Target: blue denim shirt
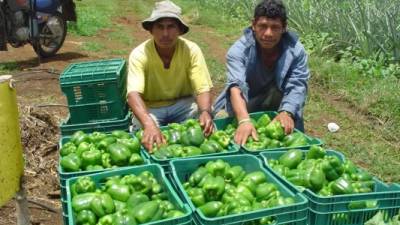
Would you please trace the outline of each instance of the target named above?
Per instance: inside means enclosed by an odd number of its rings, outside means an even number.
[[[303,130],[303,109],[305,102],[307,93],[309,74],[309,69],[307,63],[307,55],[303,46],[300,42],[297,36],[293,33],[287,32],[282,37],[280,44],[282,52],[275,66],[274,72],[276,85],[283,95],[283,98],[279,107],[278,111],[287,111],[291,113],[295,116],[296,128]],[[257,49],[259,48],[257,44],[252,29],[246,28],[243,36],[231,46],[226,56],[227,62],[227,83],[225,88],[216,101],[214,107],[216,112],[224,108],[231,115],[233,115],[232,105],[230,101],[229,89],[234,86],[239,87],[246,102],[249,100],[249,89],[257,89],[261,87],[253,86],[252,88],[246,80],[249,76],[261,78],[267,74],[259,69],[263,67],[257,66],[258,59],[259,55]],[[252,82],[256,85],[258,82]]]

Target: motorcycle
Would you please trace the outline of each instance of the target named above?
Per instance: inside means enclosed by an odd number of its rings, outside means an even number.
[[[0,51],[7,51],[7,43],[9,43],[12,47],[17,48],[29,43],[33,48],[39,57],[49,57],[56,54],[63,44],[67,33],[67,21],[76,21],[75,5],[72,0],[0,0]]]

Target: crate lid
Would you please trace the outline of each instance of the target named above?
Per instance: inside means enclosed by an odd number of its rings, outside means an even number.
[[[70,84],[76,82],[98,81],[100,80],[113,79],[120,78],[124,74],[125,70],[125,60],[121,58],[115,58],[117,59],[112,59],[92,61],[82,62],[70,64],[62,73],[60,77],[60,85],[66,84]]]

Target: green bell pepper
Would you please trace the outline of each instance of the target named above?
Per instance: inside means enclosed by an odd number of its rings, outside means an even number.
[[[238,186],[243,185],[247,187],[252,193],[254,196],[256,193],[257,184],[252,179],[248,179],[246,180],[242,180],[238,185]]]
[[[236,197],[243,198],[245,198],[249,203],[249,204],[254,201],[255,198],[252,192],[247,186],[239,184],[236,189]]]
[[[140,144],[139,140],[135,137],[131,137],[128,139],[117,139],[117,143],[121,144],[128,148],[132,154],[135,153],[139,153],[140,151]]]
[[[206,199],[209,201],[214,201],[220,199],[220,198],[224,192],[225,188],[225,182],[223,177],[219,176],[214,177],[212,176],[208,176],[204,182],[204,184],[202,187],[203,190],[205,194]]]
[[[287,173],[290,169],[287,167],[283,165],[279,164],[277,165],[275,165],[271,167],[274,171],[276,173],[279,175],[283,176],[284,177],[285,177]]]
[[[228,164],[224,161],[220,159],[213,161],[206,162],[208,163],[205,166],[208,172],[209,173],[214,176],[224,176],[225,172],[229,167],[229,164]]]
[[[236,127],[232,124],[228,124],[224,130],[229,137],[233,137],[234,134],[236,130]]]
[[[298,169],[291,170],[286,174],[286,178],[291,182],[296,185],[302,186],[310,189],[317,192],[323,187],[326,182],[325,174],[324,174],[320,168],[316,167],[306,170],[296,170]]]
[[[125,184],[117,183],[113,183],[107,188],[106,192],[114,199],[119,201],[126,202],[129,198],[131,194],[131,190],[129,186]]]
[[[110,144],[107,149],[110,154],[111,160],[112,163],[119,166],[123,166],[128,165],[131,154],[130,150],[128,148],[121,144],[117,143],[112,143],[114,144]]]
[[[187,191],[187,193],[194,205],[197,207],[204,205],[206,202],[206,200],[204,194],[203,189],[199,188],[189,188]]]
[[[117,142],[117,139],[115,137],[111,136],[108,136],[104,138],[99,142],[98,141],[95,145],[97,149],[105,151],[109,148],[107,147],[112,144]]]
[[[355,181],[371,181],[373,180],[373,176],[367,172],[362,170],[355,173],[351,174],[351,178]]]
[[[77,147],[72,143],[74,142],[67,142],[67,143],[63,145],[60,151],[60,155],[62,156],[66,156],[70,154],[71,153],[76,153]]]
[[[256,126],[254,127],[258,128],[256,129],[263,128],[267,127],[270,122],[271,122],[271,118],[267,115],[269,114],[264,114],[259,118],[258,119],[256,123]]]
[[[180,144],[181,142],[181,132],[183,132],[178,130],[172,129],[174,130],[168,130],[169,139],[168,140],[168,144]]]
[[[79,156],[81,156],[83,152],[85,152],[90,150],[94,147],[93,144],[92,144],[88,142],[81,142],[78,146],[76,150],[76,154]]]
[[[278,191],[277,186],[271,183],[262,183],[258,185],[256,189],[256,197],[257,201],[267,201],[271,199],[274,195],[274,192]]]
[[[95,131],[88,135],[91,143],[95,143],[99,142],[103,139],[107,137],[107,135],[105,133],[101,132],[99,132]]]
[[[202,130],[200,125],[197,120],[192,119],[190,119],[185,121],[186,130],[181,133],[181,143],[186,146],[199,146],[203,143],[205,138]]]
[[[306,159],[321,159],[325,157],[326,155],[326,150],[320,146],[314,145],[312,145],[309,150],[306,154]]]
[[[281,140],[284,138],[285,134],[283,127],[279,121],[275,120],[267,125],[265,131],[267,136],[273,139],[277,140]]]
[[[123,211],[127,209],[127,203],[123,202],[117,200],[113,200],[115,206],[115,210],[116,212]],[[130,200],[128,198],[128,201],[127,202]]]
[[[206,217],[215,217],[221,209],[223,205],[223,203],[219,201],[210,201],[203,205],[198,208]]]
[[[118,139],[129,139],[131,138],[130,134],[125,131],[121,130],[114,130],[116,131],[112,131],[111,135]]]
[[[80,168],[82,164],[80,157],[75,153],[72,153],[68,155],[63,157],[62,156],[60,163],[63,170],[67,172],[73,172],[80,171]]]
[[[115,225],[115,215],[113,214],[108,214],[110,215],[106,215],[102,217],[101,217],[96,225]]]
[[[197,186],[201,181],[208,173],[207,169],[205,167],[201,166],[194,172],[190,175],[189,180],[188,180],[190,185],[193,187]]]
[[[102,164],[101,157],[102,157],[102,153],[99,150],[95,149],[91,149],[91,150],[83,152],[82,151],[81,158],[82,162],[82,166],[85,167],[89,165],[98,165]]]
[[[297,167],[300,162],[302,161],[303,157],[303,153],[301,150],[295,149],[291,149],[285,153],[279,158],[279,162],[283,165],[289,168],[289,169],[293,169]]]
[[[343,166],[344,172],[350,175],[354,174],[358,172],[358,168],[356,167],[352,161],[345,159],[343,163]]]
[[[290,147],[297,147],[304,146],[308,144],[307,141],[306,137],[301,133],[299,132],[295,132],[293,133],[288,135],[283,138],[283,142],[285,146]]]
[[[90,142],[90,140],[89,136],[82,131],[79,131],[75,132],[72,136],[70,140],[72,142],[77,146],[78,146],[83,142]]]
[[[193,146],[184,146],[182,149],[182,157],[188,157],[200,155],[202,154],[202,150],[200,148]]]
[[[337,179],[343,174],[344,170],[340,159],[336,156],[325,156],[321,163],[321,167],[324,172],[327,179],[327,180],[332,181]]]
[[[225,170],[224,178],[227,183],[231,183],[235,185],[242,181],[246,174],[242,167],[240,166],[234,166]]]
[[[104,168],[104,167],[100,165],[89,165],[88,166],[87,165],[85,169],[86,171],[90,171],[103,170]]]
[[[221,152],[225,149],[216,141],[214,140],[205,140],[200,146],[200,148],[202,152],[202,154],[209,154]]]
[[[245,176],[243,180],[246,181],[246,180],[250,180],[256,184],[257,185],[261,184],[262,183],[267,181],[267,179],[265,173],[262,171],[255,171],[250,173],[249,173]]]
[[[137,205],[133,210],[133,214],[138,223],[147,223],[152,221],[156,221],[161,219],[164,212],[157,201],[147,201],[149,202],[144,202]]]
[[[82,210],[77,214],[76,219],[76,224],[79,225],[96,225],[97,221],[96,215],[91,211],[89,210]]]
[[[230,142],[230,137],[225,131],[222,130],[216,131],[210,135],[209,140],[211,140],[215,141],[220,145],[222,149],[226,149],[228,146]]]
[[[96,197],[95,196],[91,202],[91,209],[99,218],[104,216],[108,214],[111,214],[115,212],[115,207],[114,202],[110,195],[107,193],[100,193],[102,194],[98,194]]]
[[[89,177],[88,176],[84,176],[82,177],[78,177],[75,183],[75,190],[77,194],[80,194],[90,192],[94,192],[96,189],[96,185],[94,181]]]
[[[333,194],[337,195],[346,194],[350,194],[354,193],[354,190],[351,184],[351,181],[345,179],[341,177],[336,180],[331,182],[330,184],[330,188],[331,188]]]
[[[114,215],[114,221],[115,225],[137,225],[137,223],[134,217],[129,214],[130,213],[124,212],[119,212],[117,211]]]
[[[87,192],[89,193],[85,193],[77,195],[72,198],[72,202],[71,202],[73,210],[76,212],[79,212],[83,210],[91,210],[91,203],[94,198],[99,194],[97,193]]]
[[[143,158],[138,154],[136,153],[134,153],[130,156],[129,161],[129,165],[142,165],[144,162]]]
[[[170,219],[171,218],[176,218],[183,217],[185,215],[182,211],[176,210],[172,210],[168,212],[165,217],[166,218]]]
[[[149,177],[145,175],[143,173],[137,176],[133,175],[129,175],[129,177],[126,176],[124,177],[125,179],[123,183],[124,183],[131,186],[135,192],[138,192],[146,194],[147,193],[151,191],[152,189],[153,182],[152,181],[153,177]]]
[[[108,153],[103,153],[101,157],[101,163],[104,168],[110,168],[112,167],[111,160],[111,155]]]
[[[134,192],[128,199],[126,202],[126,205],[128,209],[132,209],[136,207],[137,205],[141,203],[150,201],[149,197],[145,194],[137,192]]]

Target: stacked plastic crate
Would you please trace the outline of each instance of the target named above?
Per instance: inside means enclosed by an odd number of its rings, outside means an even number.
[[[76,131],[81,130],[85,132],[99,131],[99,129],[103,131],[116,129],[127,130],[129,126],[129,119],[128,108],[126,102],[126,64],[124,59],[111,59],[107,60],[94,61],[72,64],[66,68],[60,77],[60,85],[63,92],[66,95],[70,114],[68,118],[62,123],[60,127],[62,135],[70,135]]]
[[[70,64],[63,72],[60,77],[60,84],[62,92],[66,95],[69,111],[69,115],[67,119],[61,123],[60,128],[62,137],[61,140],[77,131],[82,131],[86,133],[90,133],[95,131],[108,132],[115,130],[129,130],[130,116],[126,100],[126,79],[127,71],[125,59],[108,59],[106,60],[90,61]],[[68,218],[67,212],[66,185],[67,178],[78,176],[83,173],[65,173],[60,170],[60,181],[64,223],[67,224]]]

